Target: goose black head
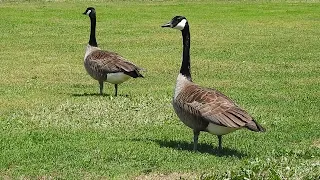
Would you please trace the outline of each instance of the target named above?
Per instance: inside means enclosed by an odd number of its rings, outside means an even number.
[[[88,17],[94,18],[96,14],[95,9],[96,8],[90,7],[89,6],[83,14],[86,15],[90,16]]]
[[[175,16],[171,21],[161,26],[162,27],[168,27],[180,30],[183,30],[186,26],[188,24],[187,19],[183,16]]]

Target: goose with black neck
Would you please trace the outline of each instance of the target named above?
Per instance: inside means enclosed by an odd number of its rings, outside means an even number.
[[[96,40],[96,10],[92,7],[88,7],[83,14],[89,16],[91,24],[90,29],[90,36],[88,44],[86,48],[84,59],[84,65],[86,70],[91,77],[99,82],[100,90],[100,95],[104,94],[103,93],[103,86],[105,81],[114,84],[115,90],[115,97],[118,93],[118,85],[126,81],[132,77],[133,78],[144,77],[140,72],[142,69],[118,54],[113,52],[102,50],[98,47],[98,44]]]
[[[265,129],[260,125],[244,110],[237,105],[229,98],[217,90],[212,88],[202,87],[192,82],[190,66],[190,33],[189,24],[186,18],[182,16],[175,16],[171,21],[161,26],[164,28],[171,28],[180,30],[182,34],[183,45],[182,62],[180,69],[180,72],[177,77],[173,100],[172,104],[177,115],[182,122],[193,130],[194,137],[193,139],[194,145],[193,150],[197,151],[198,137],[201,131],[217,135],[219,143],[218,150],[222,151],[222,135],[227,134],[239,129],[245,128],[257,132],[265,132]]]

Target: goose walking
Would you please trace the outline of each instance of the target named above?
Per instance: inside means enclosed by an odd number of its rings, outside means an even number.
[[[88,7],[83,14],[90,17],[91,24],[90,37],[89,42],[86,48],[84,59],[84,65],[86,70],[90,76],[99,82],[100,88],[100,95],[104,94],[103,93],[103,89],[104,81],[114,84],[115,90],[115,95],[117,97],[118,85],[126,81],[131,77],[135,78],[140,77],[144,77],[140,73],[141,68],[128,61],[124,58],[116,53],[102,50],[98,46],[95,35],[96,31],[96,10],[92,7]]]
[[[199,86],[192,81],[190,70],[190,38],[189,25],[187,19],[182,16],[175,16],[171,21],[161,26],[177,29],[182,32],[183,48],[182,62],[179,74],[177,78],[176,83],[173,100],[173,106],[176,113],[182,122],[193,130],[194,136],[194,151],[197,151],[198,137],[201,131],[208,132],[212,134],[217,135],[219,143],[218,151],[222,151],[222,135],[227,134],[239,129],[244,128],[257,132],[263,132],[266,130],[260,125],[244,110],[239,107],[229,98],[217,90]]]

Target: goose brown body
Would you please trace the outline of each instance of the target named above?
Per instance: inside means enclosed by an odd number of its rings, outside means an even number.
[[[86,70],[91,77],[99,81],[106,81],[115,84],[119,84],[125,81],[126,80],[131,77],[135,78],[139,77],[143,77],[139,72],[141,69],[121,56],[113,52],[105,51],[101,50],[97,48],[96,50],[92,51],[89,55],[85,57],[84,61],[84,65]],[[125,80],[123,81],[120,79],[117,81],[113,81],[107,77],[114,73],[123,73],[124,78],[121,79]]]
[[[217,90],[201,87],[183,77],[181,74],[177,81],[177,86],[184,86],[182,87],[176,87],[176,92],[175,96],[173,100],[173,106],[176,113],[181,121],[186,125],[191,128],[195,131],[206,131],[216,135],[223,135],[244,127],[256,132],[265,130],[261,126],[257,124],[249,114],[238,106],[229,98]],[[222,128],[219,130],[211,131],[209,124],[212,126],[216,126],[217,129]]]

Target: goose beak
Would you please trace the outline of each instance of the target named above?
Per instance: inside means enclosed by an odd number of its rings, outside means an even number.
[[[171,27],[171,22],[169,22],[161,26],[162,28],[167,27]]]
[[[81,13],[85,15],[86,15],[86,12]]]

